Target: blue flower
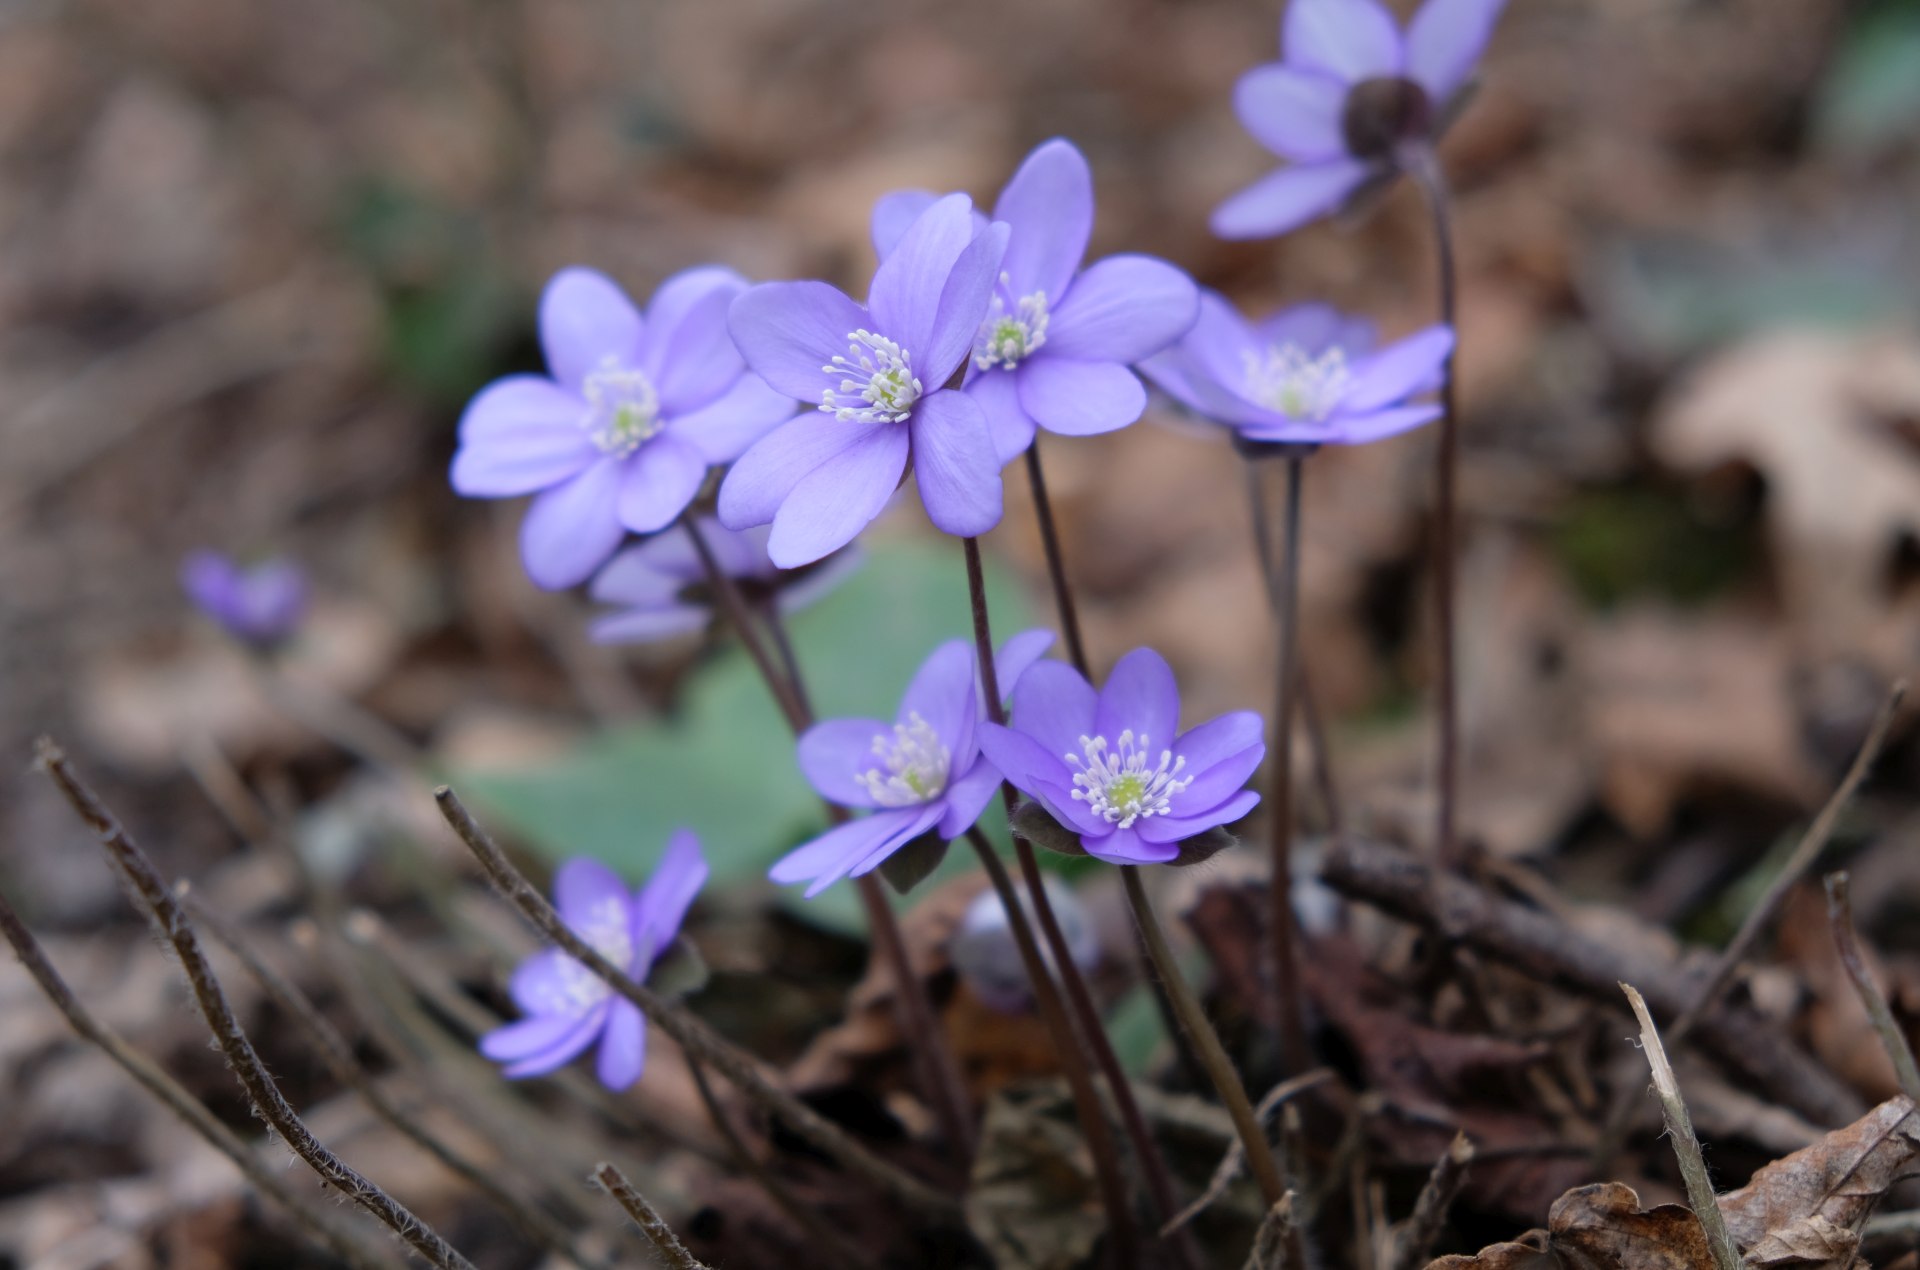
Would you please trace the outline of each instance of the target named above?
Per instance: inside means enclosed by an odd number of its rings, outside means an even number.
[[[210,549],[193,552],[183,562],[180,575],[182,587],[198,608],[238,640],[263,650],[283,643],[294,634],[308,607],[308,587],[305,573],[289,560],[273,559],[246,568]]]

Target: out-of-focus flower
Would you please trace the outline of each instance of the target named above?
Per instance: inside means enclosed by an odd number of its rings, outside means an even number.
[[[1194,323],[1198,291],[1184,273],[1163,261],[1143,255],[1116,255],[1081,270],[1094,219],[1092,174],[1081,152],[1065,139],[1053,139],[1034,149],[997,199],[992,217],[1010,227],[1009,243],[989,309],[977,332],[965,392],[985,410],[999,461],[1006,464],[1032,444],[1037,426],[1062,435],[1093,435],[1121,428],[1139,419],[1147,394],[1129,366],[1167,347]],[[934,194],[902,190],[876,204],[872,229],[876,248],[884,259],[899,236],[903,220],[932,203]]]
[[[276,558],[246,567],[215,551],[200,550],[187,555],[180,570],[181,585],[195,605],[233,637],[255,648],[268,649],[282,644],[294,634],[307,609],[309,594],[306,576],[297,564]]]
[[[971,902],[949,944],[949,956],[959,976],[988,1007],[1009,1013],[1025,1010],[1032,1004],[1031,982],[1008,920],[1007,911],[997,892],[989,887]],[[1072,960],[1085,973],[1097,968],[1101,955],[1100,939],[1072,887],[1049,875],[1043,883]],[[1018,898],[1030,924],[1036,923],[1032,902],[1022,891]],[[1051,946],[1041,940],[1040,955],[1052,966]]]
[[[778,884],[808,883],[808,899],[842,878],[868,874],[910,841],[931,829],[950,841],[974,825],[1001,778],[980,756],[977,737],[983,704],[972,644],[962,639],[942,644],[922,665],[904,694],[893,725],[873,719],[833,719],[816,724],[800,737],[796,753],[804,775],[824,799],[844,807],[869,810],[871,814],[835,827],[776,862],[768,874]],[[1028,631],[1010,638],[995,655],[996,680],[1001,686],[1018,682],[1052,642],[1050,631]]]
[[[1256,324],[1245,320],[1220,294],[1204,291],[1199,321],[1176,346],[1142,364],[1141,370],[1161,389],[1200,415],[1230,427],[1248,442],[1291,444],[1357,444],[1397,434],[1438,418],[1440,406],[1408,399],[1436,389],[1455,338],[1450,328],[1436,325],[1376,351],[1372,325],[1320,305],[1294,307]]]
[[[595,619],[590,632],[595,642],[611,644],[645,643],[697,632],[711,621],[716,600],[705,566],[683,527],[678,525],[620,552],[592,581],[591,596],[617,610]],[[766,553],[767,527],[732,532],[709,517],[700,517],[700,530],[724,575],[734,580],[745,600],[752,606],[771,606],[782,616],[798,611],[825,595],[858,568],[863,555],[854,545],[815,564],[790,571],[777,568]]]
[[[911,462],[928,516],[941,531],[975,537],[999,522],[1003,506],[1000,473],[985,415],[972,398],[944,386],[969,356],[1007,249],[1008,229],[998,224],[976,231],[970,201],[962,194],[937,200],[913,221],[875,272],[866,307],[822,281],[770,283],[751,288],[732,304],[730,329],[749,365],[779,391],[816,404],[824,419],[807,414],[780,427],[750,448],[729,472],[720,492],[719,519],[736,529],[772,523],[768,554],[782,568],[812,563],[849,542],[881,512]]]
[[[1141,647],[1121,658],[1098,693],[1072,666],[1041,661],[1022,675],[1013,693],[1012,726],[981,725],[980,745],[994,768],[1078,837],[1087,854],[1118,864],[1167,863],[1180,856],[1180,842],[1241,818],[1258,803],[1260,795],[1243,787],[1265,753],[1262,719],[1252,711],[1233,712],[1178,734],[1179,694],[1171,669],[1158,653]]]
[[[522,554],[529,575],[541,587],[559,589],[583,582],[612,555],[626,531],[648,534],[669,526],[694,499],[710,466],[729,462],[793,411],[790,401],[747,370],[726,329],[727,308],[748,284],[730,269],[707,267],[681,272],[660,285],[643,316],[614,282],[589,269],[564,269],[549,282],[540,305],[540,335],[550,376],[523,374],[497,380],[473,399],[462,418],[451,477],[455,490],[471,497],[535,496],[520,530]]]
[[[603,1085],[617,1093],[632,1085],[643,1072],[647,1021],[633,1003],[618,995],[586,966],[555,948],[528,957],[510,978],[510,996],[527,1017],[486,1034],[478,1045],[485,1056],[502,1064],[509,1079],[552,1073],[599,1041],[596,1074]],[[583,941],[637,981],[645,981],[657,958],[673,944],[686,914],[709,874],[695,834],[676,830],[649,882],[635,895],[605,866],[585,858],[568,861],[554,874],[554,901],[563,920]]]
[[[1506,0],[1427,0],[1402,34],[1393,16],[1379,0],[1289,0],[1281,31],[1282,61],[1253,68],[1235,86],[1235,111],[1253,138],[1290,164],[1229,198],[1212,215],[1213,232],[1225,238],[1245,239],[1278,235],[1334,211],[1369,180],[1388,177],[1404,164],[1409,146],[1429,146],[1450,115],[1489,39]]]

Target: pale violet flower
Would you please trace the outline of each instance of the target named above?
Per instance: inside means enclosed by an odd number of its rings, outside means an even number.
[[[196,606],[234,638],[258,649],[272,649],[292,637],[305,613],[309,600],[307,578],[299,566],[285,559],[273,559],[247,566],[209,549],[192,552],[182,563],[180,578],[182,587]]]

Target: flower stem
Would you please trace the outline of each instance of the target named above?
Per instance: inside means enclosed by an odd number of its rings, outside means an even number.
[[[654,1247],[663,1263],[675,1270],[709,1270],[706,1266],[690,1253],[661,1215],[615,1165],[603,1162],[595,1167],[591,1180],[603,1190],[628,1214]]]
[[[974,1143],[971,1110],[956,1060],[940,1027],[923,981],[913,973],[896,919],[879,882],[870,875],[856,879],[856,887],[872,927],[876,954],[886,963],[895,983],[899,1022],[924,1091],[946,1138],[965,1162],[971,1162]],[[775,637],[784,652],[788,673],[781,674],[756,632],[748,604],[731,577],[723,571],[692,516],[681,519],[707,573],[709,582],[793,732],[797,736],[812,725],[805,692],[785,632],[775,622]],[[829,802],[825,809],[832,824],[844,823],[847,813]]]
[[[1039,440],[1037,435],[1024,456],[1040,534],[1052,584],[1059,623],[1073,665],[1085,676],[1089,676],[1088,663],[1075,604],[1065,571],[1064,560],[1039,453]]]
[[[1232,1120],[1246,1153],[1247,1162],[1268,1205],[1279,1203],[1287,1191],[1286,1183],[1240,1080],[1208,1020],[1186,984],[1153,910],[1137,870],[1127,870],[1122,873],[1127,896],[1156,968],[1165,983],[1182,1022],[1194,1038],[1204,1065]]]
[[[1445,360],[1440,392],[1442,410],[1436,464],[1433,576],[1436,634],[1438,741],[1438,788],[1434,850],[1443,868],[1457,866],[1456,803],[1459,785],[1456,626],[1458,416],[1456,378],[1457,354],[1457,273],[1447,186],[1436,155],[1428,144],[1409,148],[1401,157],[1402,166],[1421,190],[1429,210],[1435,242],[1441,322],[1456,332],[1456,344]]]

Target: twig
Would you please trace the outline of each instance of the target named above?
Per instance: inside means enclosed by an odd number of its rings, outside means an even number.
[[[534,1241],[561,1254],[569,1261],[581,1267],[597,1267],[604,1264],[579,1252],[571,1234],[556,1221],[521,1200],[479,1166],[465,1159],[404,1111],[356,1058],[351,1044],[296,984],[263,958],[222,918],[181,886],[175,889],[191,917],[240,961],[281,1009],[293,1017],[313,1039],[327,1068],[342,1085],[357,1092],[379,1117],[430,1154],[434,1159],[488,1197],[500,1211]]]
[[[620,1170],[610,1163],[600,1163],[594,1170],[591,1179],[624,1209],[658,1251],[665,1262],[676,1270],[709,1270],[706,1266],[691,1254],[664,1219],[632,1185]]]
[[[1413,1213],[1394,1244],[1393,1258],[1390,1270],[1416,1270],[1425,1263],[1443,1227],[1450,1210],[1465,1182],[1468,1168],[1475,1154],[1473,1145],[1464,1133],[1458,1133],[1432,1170],[1418,1197]]]
[[[31,977],[77,1035],[100,1049],[136,1082],[235,1165],[243,1177],[261,1193],[271,1198],[336,1256],[356,1270],[389,1270],[404,1264],[385,1248],[373,1245],[357,1232],[341,1228],[332,1213],[318,1208],[257,1159],[250,1147],[179,1083],[86,1009],[46,956],[45,951],[4,896],[0,894],[0,930]]]
[[[1337,890],[1430,929],[1441,925],[1432,907],[1444,906],[1448,923],[1466,945],[1536,981],[1555,985],[1601,1001],[1617,1002],[1617,983],[1623,979],[1639,984],[1656,1011],[1671,1017],[1679,1014],[1693,998],[1697,981],[1645,946],[1604,944],[1580,934],[1547,912],[1498,897],[1469,881],[1437,871],[1428,859],[1352,836],[1331,846],[1322,865],[1322,879]],[[1697,1038],[1706,1050],[1778,1101],[1817,1123],[1850,1123],[1866,1110],[1856,1093],[1751,1008],[1724,1003],[1701,1017]]]
[[[1236,1135],[1216,1167],[1203,1194],[1173,1217],[1162,1230],[1163,1235],[1186,1225],[1215,1203],[1237,1177],[1245,1166],[1246,1154],[1243,1140]],[[1331,1069],[1320,1068],[1286,1080],[1269,1091],[1254,1108],[1254,1118],[1263,1125],[1278,1107],[1296,1095],[1334,1078],[1335,1074]]]
[[[81,819],[95,832],[112,863],[176,954],[202,1015],[255,1110],[322,1179],[371,1213],[418,1253],[443,1270],[473,1270],[472,1264],[402,1203],[344,1163],[313,1135],[267,1072],[222,991],[189,919],[160,874],[102,803],[76,776],[58,746],[44,737],[36,744],[37,763],[51,778]]]
[[[1683,1099],[1643,996],[1624,981],[1619,985],[1627,997],[1639,1025],[1642,1045],[1650,1066],[1656,1093],[1660,1100],[1669,1135],[1691,1205],[1701,1225],[1718,1270],[1743,1270],[1742,1260],[1717,1201],[1713,1185]]]
[[[1903,1030],[1893,1015],[1886,997],[1866,965],[1853,920],[1849,889],[1849,875],[1842,870],[1825,877],[1829,919],[1839,957],[1893,1065],[1900,1087],[1909,1099],[1920,1105],[1920,1069]]]
[[[1243,1270],[1308,1270],[1295,1255],[1299,1244],[1297,1238],[1298,1229],[1293,1210],[1294,1193],[1288,1191],[1271,1204],[1257,1232],[1255,1244],[1243,1266]]]
[[[549,901],[512,864],[451,790],[443,786],[434,792],[440,812],[476,858],[491,883],[543,937],[584,966],[637,1007],[654,1024],[700,1061],[707,1063],[764,1108],[788,1122],[794,1130],[853,1173],[915,1208],[943,1221],[962,1221],[961,1206],[878,1157],[837,1126],[773,1083],[760,1071],[756,1060],[721,1037],[690,1012],[641,985],[591,947],[561,920]]]

